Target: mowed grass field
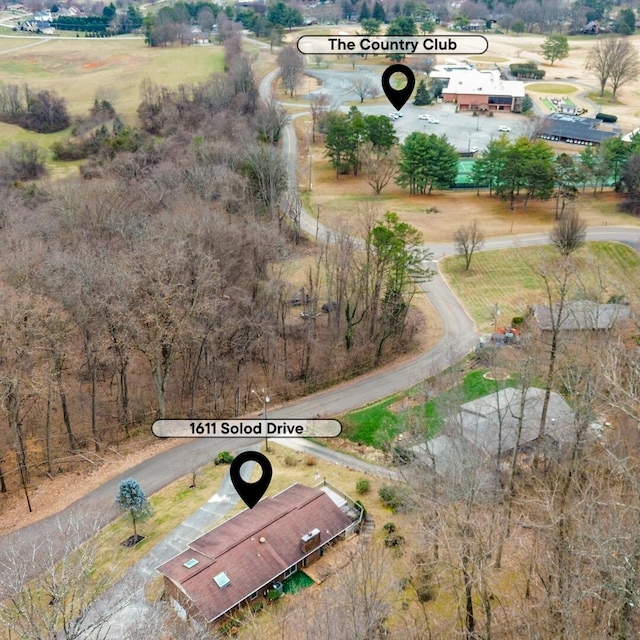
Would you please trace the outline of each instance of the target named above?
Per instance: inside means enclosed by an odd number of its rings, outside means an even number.
[[[134,123],[140,98],[140,84],[146,79],[170,87],[203,81],[211,74],[223,71],[223,48],[219,46],[204,46],[149,48],[140,38],[80,39],[1,39],[0,44],[0,83],[27,84],[35,88],[54,90],[66,99],[69,112],[73,115],[86,115],[96,96],[110,100],[126,123]],[[62,134],[42,135],[26,132],[18,127],[0,124],[0,145],[5,146],[13,141],[30,140],[47,147]]]
[[[536,272],[537,265],[546,264],[559,254],[552,246],[539,247],[524,247],[511,250],[491,251],[474,254],[469,271],[465,271],[463,257],[452,257],[441,260],[440,267],[447,280],[481,331],[492,331],[494,322],[491,314],[496,303],[501,309],[500,325],[508,325],[514,316],[524,316],[529,305],[546,302],[543,281]],[[640,302],[640,256],[629,247],[619,243],[594,242],[588,243],[574,254],[577,267],[575,280],[568,298],[591,297],[605,303],[613,294],[626,296],[632,304]]]

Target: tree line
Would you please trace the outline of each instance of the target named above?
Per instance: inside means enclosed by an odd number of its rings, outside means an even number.
[[[578,155],[563,153],[556,155],[551,146],[543,140],[532,140],[524,136],[512,141],[504,135],[489,142],[482,155],[474,161],[469,185],[489,189],[489,195],[495,194],[510,203],[511,208],[520,199],[525,210],[529,201],[556,198],[556,214],[561,217],[567,204],[590,184],[595,193],[609,181],[617,191],[626,193],[625,209],[636,211],[640,185],[636,170],[639,165],[640,139],[636,134],[628,144],[617,137],[606,139],[599,147],[588,146]],[[459,154],[445,136],[414,131],[400,145],[390,120],[384,116],[363,115],[355,106],[346,114],[330,110],[330,102],[321,95],[312,100],[312,113],[320,131],[325,132],[325,151],[338,177],[346,174],[363,175],[377,196],[392,180],[412,194],[430,193],[434,189],[449,189],[457,178]]]

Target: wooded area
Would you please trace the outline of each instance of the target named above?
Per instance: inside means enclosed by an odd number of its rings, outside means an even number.
[[[380,221],[373,212],[366,216],[366,250],[358,250],[346,231],[332,247],[311,255],[307,272],[292,285],[289,264],[300,257],[299,200],[287,191],[287,172],[276,145],[288,116],[276,103],[261,105],[249,60],[242,54],[238,37],[226,40],[228,72],[197,86],[183,86],[174,91],[145,82],[139,111],[141,129],[99,126],[101,144],[90,145],[83,151],[91,155],[80,171],[85,178],[35,184],[6,184],[2,193],[0,242],[2,247],[2,316],[0,376],[4,421],[0,438],[0,492],[28,483],[32,474],[52,476],[74,464],[87,464],[79,454],[128,437],[141,425],[147,428],[156,416],[234,416],[252,410],[251,388],[266,388],[277,403],[364,371],[393,354],[410,347],[416,323],[408,308],[423,253],[411,247],[420,242],[419,234],[392,216]]]

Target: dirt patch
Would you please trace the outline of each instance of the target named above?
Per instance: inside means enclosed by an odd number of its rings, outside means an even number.
[[[401,413],[422,404],[422,400],[418,398],[405,397],[387,406],[388,410],[394,413]]]
[[[348,454],[374,464],[382,466],[388,465],[389,461],[385,453],[373,447],[363,444],[359,444],[345,438],[331,438],[331,448],[342,453]]]

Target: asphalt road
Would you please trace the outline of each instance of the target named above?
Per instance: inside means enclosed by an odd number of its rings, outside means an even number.
[[[476,345],[478,339],[473,323],[454,294],[438,274],[432,281],[424,285],[425,292],[442,320],[444,334],[432,350],[381,371],[376,371],[281,407],[275,407],[268,412],[275,418],[312,418],[317,416],[330,417],[349,411],[414,385],[428,377],[436,374],[461,359]],[[119,482],[128,477],[135,477],[147,493],[152,494],[176,479],[188,473],[193,467],[213,458],[222,450],[232,450],[254,443],[256,439],[231,438],[223,440],[217,439],[188,440],[183,444],[147,460],[97,488],[57,515],[25,527],[14,533],[2,537],[2,545],[10,545],[13,539],[29,539],[35,545],[42,536],[46,536],[58,517],[64,520],[84,511],[99,509],[108,512],[113,505]],[[640,247],[640,229],[617,227],[589,228],[588,239],[622,241],[636,248]],[[487,250],[548,243],[547,233],[489,239],[483,247]],[[292,125],[287,125],[283,137],[283,151],[287,158],[292,184],[295,184],[296,143]],[[436,258],[453,253],[453,245],[445,243],[428,245]],[[311,235],[316,234],[316,220],[304,211],[302,219],[302,228]],[[269,88],[277,72],[267,75],[259,87],[262,97],[269,96]],[[324,238],[329,231],[320,224],[320,236]],[[0,568],[0,583],[3,578]]]

